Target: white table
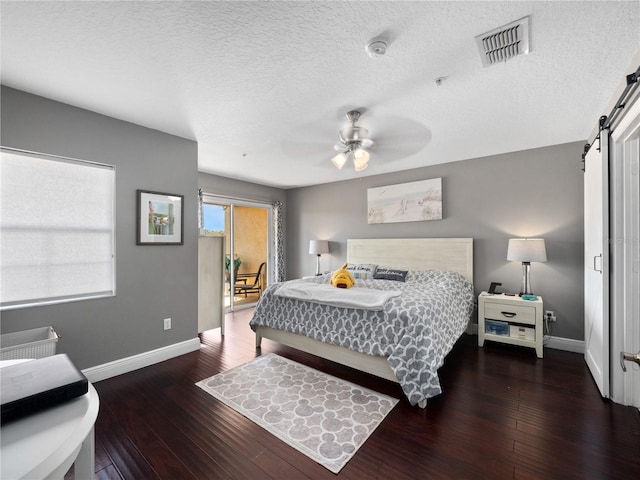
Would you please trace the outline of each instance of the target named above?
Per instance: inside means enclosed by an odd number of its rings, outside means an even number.
[[[93,386],[89,383],[87,394],[62,404],[8,423],[0,428],[0,476],[1,480],[22,479],[63,479],[66,472],[74,465],[75,479],[93,479],[95,470],[94,424],[97,418],[99,407],[99,397]],[[0,362],[1,366],[6,366],[6,362]]]

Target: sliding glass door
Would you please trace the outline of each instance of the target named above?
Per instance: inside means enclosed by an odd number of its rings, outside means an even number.
[[[269,282],[269,271],[270,245],[271,205],[222,198],[204,194],[202,198],[202,221],[205,235],[225,236],[225,242],[225,310],[230,311],[255,305]]]

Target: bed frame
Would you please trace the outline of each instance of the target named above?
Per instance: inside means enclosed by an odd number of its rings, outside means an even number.
[[[473,238],[406,238],[404,239],[348,239],[347,244],[347,262],[352,263],[367,263],[396,268],[414,270],[427,270],[432,269],[458,272],[473,284]],[[258,325],[256,329],[256,348],[260,348],[262,337],[326,359],[398,383],[395,375],[389,366],[386,357],[368,355],[342,347],[325,343],[300,335]],[[426,400],[418,404],[422,408],[426,408]]]

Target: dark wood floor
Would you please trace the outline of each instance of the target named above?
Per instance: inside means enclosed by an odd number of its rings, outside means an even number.
[[[488,343],[480,350],[476,345],[477,337],[463,335],[439,372],[444,393],[430,401],[426,411],[408,405],[397,385],[264,340],[262,352],[273,352],[402,400],[337,476],[346,479],[640,479],[640,420],[638,410],[602,401],[580,355],[545,348],[545,359],[537,359],[533,350]],[[222,340],[218,331],[204,333],[200,351],[94,384],[102,400],[96,428],[96,477],[103,479],[262,479],[332,478],[336,476],[196,387],[193,383],[248,361],[256,355],[253,334],[247,325],[252,309],[227,315],[227,334]]]

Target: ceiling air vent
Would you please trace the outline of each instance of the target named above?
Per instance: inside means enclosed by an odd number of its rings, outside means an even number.
[[[483,34],[475,37],[480,52],[482,63],[484,67],[490,66],[499,62],[506,61],[514,56],[529,54],[529,17],[525,17],[521,19]]]

